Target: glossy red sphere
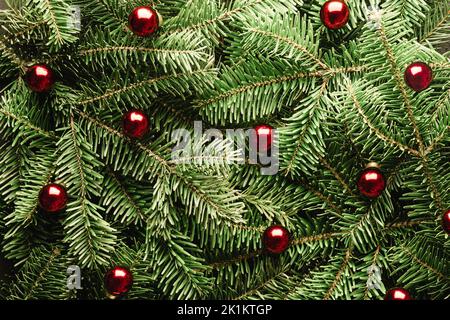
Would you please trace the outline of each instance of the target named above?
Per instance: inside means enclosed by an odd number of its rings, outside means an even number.
[[[55,77],[53,72],[51,68],[46,65],[42,64],[38,64],[28,68],[24,77],[25,82],[32,91],[40,93],[49,91],[53,86],[55,82]]]
[[[131,110],[124,115],[122,124],[123,128],[125,134],[131,138],[139,139],[143,137],[149,130],[149,123],[147,115],[143,112],[139,110]]]
[[[386,185],[384,176],[378,168],[367,168],[362,171],[357,182],[358,190],[365,196],[371,198],[375,198],[381,195]]]
[[[267,152],[271,147],[273,140],[273,129],[271,126],[267,125],[259,125],[255,127],[256,135],[256,143],[257,151],[260,152]]]
[[[333,30],[341,28],[346,25],[349,19],[350,12],[348,6],[343,1],[337,0],[330,0],[325,3],[322,7],[320,12],[320,16],[323,23],[326,27]]]
[[[282,226],[275,225],[270,227],[266,229],[263,235],[263,240],[264,248],[269,252],[275,254],[279,254],[283,252],[288,248],[290,240],[290,236],[288,230]]]
[[[64,187],[60,185],[56,184],[48,184],[41,189],[39,196],[39,203],[41,208],[47,212],[54,213],[52,212],[57,212],[65,208],[67,204],[67,193]]]
[[[412,300],[410,295],[408,291],[402,288],[395,288],[388,290],[386,293],[384,300]]]
[[[405,71],[404,77],[407,84],[412,89],[417,92],[427,89],[430,85],[432,81],[433,77],[432,70],[428,65],[422,62],[415,62],[408,66]]]
[[[445,213],[444,214],[442,220],[442,226],[445,232],[450,235],[450,210],[449,210]]]
[[[126,293],[131,289],[133,282],[133,277],[131,272],[128,268],[124,267],[117,266],[107,272],[105,276],[105,288],[109,294],[116,296],[122,295]]]
[[[129,16],[129,27],[131,31],[137,35],[142,37],[146,37],[150,36],[156,32],[159,26],[159,21],[157,12],[150,7],[146,6],[141,6],[134,9]]]

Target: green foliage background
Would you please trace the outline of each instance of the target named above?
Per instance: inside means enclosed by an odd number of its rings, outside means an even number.
[[[130,267],[136,280],[126,299],[381,299],[388,288],[398,286],[407,288],[415,299],[449,299],[449,239],[441,227],[442,214],[450,209],[450,69],[448,39],[450,33],[449,4],[447,0],[347,0],[352,15],[347,26],[334,32],[324,28],[318,15],[324,0],[160,0],[151,2],[165,20],[155,37],[138,39],[126,27],[131,9],[148,1],[96,0],[9,0],[9,8],[0,12],[0,227],[1,255],[9,267],[3,273],[0,297],[7,299],[104,299],[103,274],[115,264]],[[195,119],[218,128],[250,128],[259,123],[271,124],[279,130],[280,170],[276,176],[261,176],[259,165],[232,163],[237,154],[209,157],[209,166],[194,160],[181,166],[171,160],[172,132],[181,127],[192,131]],[[378,162],[387,178],[387,188],[381,197],[371,201],[360,196],[354,183],[358,174],[370,160]],[[60,79],[50,94],[32,94],[21,78],[27,67],[38,62],[50,64]],[[50,216],[38,208],[39,189],[52,180],[65,185],[71,197],[66,211]],[[120,121],[124,111],[139,107],[151,116],[151,134],[142,141],[132,141],[121,132]],[[261,248],[261,233],[272,223],[282,224],[293,234],[289,250],[278,256],[267,255]],[[429,89],[415,94],[403,82],[403,72],[407,65],[421,59],[432,66],[435,78]],[[66,288],[66,268],[73,263],[83,267],[83,290],[71,291]],[[382,269],[383,287],[372,290],[367,289],[368,269],[375,264]],[[72,28],[66,10],[74,4],[82,7],[82,31]],[[229,150],[225,141],[217,144],[218,150]]]

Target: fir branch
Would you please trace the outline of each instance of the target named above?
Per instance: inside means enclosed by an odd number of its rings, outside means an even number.
[[[381,24],[378,30],[381,42],[383,46],[387,56],[389,62],[391,71],[393,73],[397,88],[399,89],[405,105],[409,120],[413,128],[414,134],[417,142],[419,146],[419,154],[423,156],[425,149],[425,145],[421,134],[414,115],[412,105],[406,90],[402,74],[398,66],[392,49],[387,36],[385,32],[384,26]]]
[[[348,267],[348,264],[350,260],[352,252],[352,247],[351,247],[346,250],[345,257],[342,262],[340,267],[335,276],[334,280],[325,295],[323,299],[324,300],[329,300],[331,297],[339,282],[340,281],[345,269]]]
[[[332,165],[328,162],[326,158],[320,156],[319,158],[321,163],[331,172],[338,182],[342,185],[346,192],[350,194],[352,196],[356,196],[352,189],[348,184],[342,177],[336,169],[332,167]]]
[[[355,107],[362,118],[364,122],[377,137],[382,140],[397,148],[403,152],[408,152],[408,153],[417,157],[420,157],[420,152],[406,145],[405,145],[384,133],[379,130],[370,120],[364,112],[360,102],[356,96],[354,89],[350,81],[347,81],[346,87]]]

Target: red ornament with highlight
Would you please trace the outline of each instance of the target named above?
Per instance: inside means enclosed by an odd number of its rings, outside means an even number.
[[[444,214],[442,220],[442,226],[445,232],[449,235],[450,235],[450,210],[449,210],[445,213]]]
[[[114,296],[119,296],[127,293],[131,289],[133,282],[133,277],[131,272],[128,268],[117,266],[107,272],[105,276],[105,288],[108,293]]]
[[[273,141],[273,136],[274,132],[272,127],[268,125],[259,125],[255,127],[256,135],[256,140],[257,152],[266,152],[271,149],[271,148]]]
[[[344,27],[347,23],[349,19],[350,12],[348,7],[345,2],[338,0],[330,0],[325,3],[322,7],[320,14],[321,19],[323,23],[328,29],[335,30]]]
[[[38,64],[28,68],[24,77],[25,82],[32,91],[40,93],[50,91],[55,83],[55,77],[53,72],[51,68],[46,65],[42,64]]]
[[[122,124],[123,130],[126,135],[131,138],[138,139],[142,138],[149,130],[149,121],[147,115],[143,112],[139,110],[131,110],[124,115]]]
[[[263,240],[264,248],[269,252],[273,254],[279,254],[283,252],[288,248],[290,240],[290,235],[287,229],[282,226],[275,225],[270,227],[266,229],[263,235]]]
[[[152,35],[156,32],[159,27],[159,19],[158,14],[155,10],[150,7],[146,6],[141,6],[134,9],[129,16],[129,29],[134,33],[139,36],[143,37],[147,37]]]
[[[406,289],[400,288],[395,288],[388,290],[386,293],[384,300],[412,300],[412,299],[409,293]]]
[[[415,62],[408,66],[405,71],[404,75],[405,81],[410,88],[417,92],[423,91],[429,87],[431,83],[433,78],[432,69],[426,64],[422,62]]]
[[[358,188],[361,194],[369,198],[375,198],[379,197],[384,190],[386,185],[384,177],[382,173],[378,168],[374,167],[368,167],[362,171],[357,182]]]
[[[66,207],[68,198],[67,193],[64,187],[60,185],[56,184],[48,184],[41,189],[39,196],[39,203],[41,208],[47,212],[52,213],[57,212],[62,210]]]

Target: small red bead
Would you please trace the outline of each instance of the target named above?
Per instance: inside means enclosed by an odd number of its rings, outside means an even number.
[[[60,185],[56,184],[48,184],[41,189],[39,196],[39,203],[42,209],[49,213],[57,212],[65,208],[67,204],[67,193],[64,187]]]
[[[375,198],[381,195],[381,194],[385,188],[385,179],[381,171],[377,168],[369,168],[364,169],[361,173],[357,182],[358,190],[365,196],[371,198]]]
[[[442,220],[442,225],[445,232],[450,235],[450,210],[449,210],[445,213],[444,214]]]
[[[132,32],[139,36],[143,37],[147,37],[155,33],[159,26],[159,20],[157,12],[150,7],[146,6],[141,6],[134,9],[129,16],[129,27]]]
[[[406,68],[404,76],[405,81],[410,88],[417,92],[427,89],[430,85],[432,81],[433,77],[432,70],[428,65],[422,62],[416,62],[411,64]]]
[[[290,236],[288,230],[282,226],[275,225],[270,227],[266,229],[263,235],[263,242],[265,249],[271,253],[275,254],[279,254],[283,252],[288,248],[290,240]]]
[[[131,110],[124,115],[122,124],[124,132],[126,135],[132,138],[139,139],[143,137],[149,130],[149,123],[148,118],[146,114],[139,110]]]
[[[341,28],[346,25],[349,19],[350,12],[348,7],[345,2],[338,0],[330,0],[325,3],[322,7],[320,12],[320,16],[323,23],[329,29],[333,30]]]
[[[259,125],[255,127],[256,135],[256,143],[257,151],[260,152],[267,152],[271,147],[273,140],[273,129],[271,126],[267,125]]]
[[[395,288],[388,290],[386,293],[384,300],[412,300],[410,295],[408,291],[402,288]]]
[[[24,79],[29,88],[33,91],[39,93],[49,91],[53,86],[55,82],[55,77],[53,72],[51,68],[43,64],[38,64],[29,68],[26,72]]]
[[[105,287],[108,293],[112,295],[117,296],[122,295],[126,293],[131,289],[133,282],[133,277],[131,272],[128,268],[124,267],[117,266],[107,272],[105,276]]]

